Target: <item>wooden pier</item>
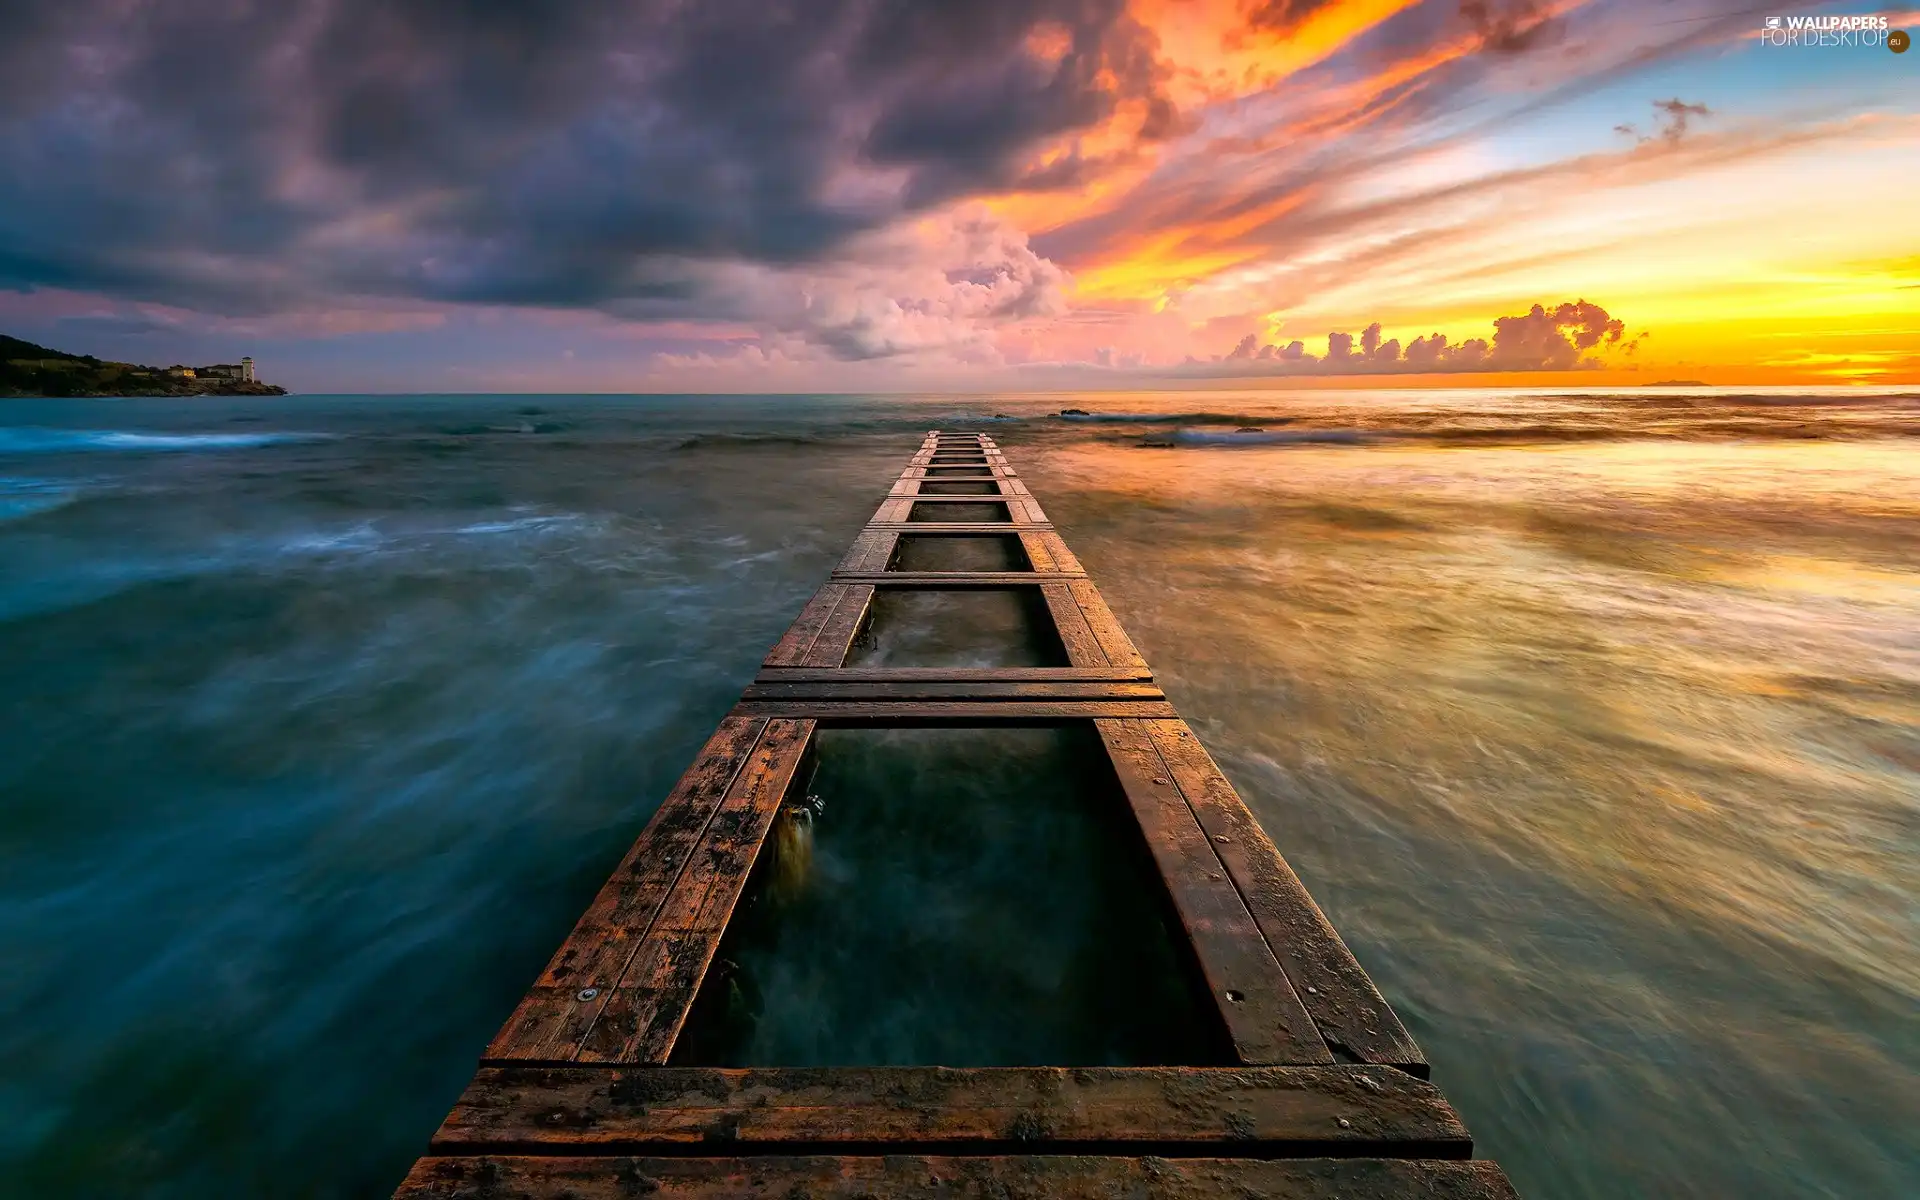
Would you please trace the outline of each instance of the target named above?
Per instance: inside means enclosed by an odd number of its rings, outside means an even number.
[[[986,435],[931,433],[833,574],[802,611],[486,1051],[477,1074],[395,1194],[408,1200],[741,1196],[822,1200],[885,1197],[1407,1197],[1496,1198],[1514,1195],[1497,1165],[1473,1158],[1468,1130],[1432,1083],[1421,1051],[1195,736],[1155,685],[1152,673],[1004,454]],[[1117,810],[1136,827],[1221,1036],[1221,1058],[1191,1065],[711,1067],[670,1062],[779,813],[803,774],[817,731],[839,727],[1074,725],[1091,726],[1113,769]],[[878,606],[911,589],[1035,591],[1065,665],[984,668],[845,665]],[[932,540],[955,538],[1002,553],[982,570],[919,569],[914,556]]]

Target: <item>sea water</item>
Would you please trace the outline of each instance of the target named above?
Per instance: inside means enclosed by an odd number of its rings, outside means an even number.
[[[484,1045],[930,427],[984,429],[1004,444],[1170,693],[1406,1022],[1477,1139],[1529,1198],[1920,1195],[1920,921],[1920,396],[1895,393],[1638,389],[975,397],[328,397],[0,402],[0,1196],[360,1196],[390,1191],[458,1093]]]

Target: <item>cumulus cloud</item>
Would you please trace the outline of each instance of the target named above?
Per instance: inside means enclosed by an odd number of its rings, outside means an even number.
[[[9,15],[0,69],[0,288],[72,288],[229,314],[270,312],[336,296],[702,314],[713,263],[798,270],[963,197],[1032,179],[1038,152],[1075,132],[1133,119],[1132,137],[1160,136],[1174,124],[1152,38],[1117,0],[976,0],[899,4],[870,0],[557,0],[542,4],[293,0],[277,2],[65,0]]]
[[[789,336],[833,358],[856,361],[935,353],[957,361],[996,363],[995,332],[1018,323],[1064,314],[1070,280],[1060,267],[1034,253],[1023,234],[982,211],[960,211],[854,240],[836,261],[798,269],[737,264],[712,270],[699,284],[710,308]]]
[[[1453,344],[1440,332],[1414,338],[1403,347],[1398,338],[1384,339],[1380,322],[1369,324],[1359,335],[1338,331],[1329,333],[1325,355],[1307,353],[1303,342],[1260,345],[1257,336],[1247,335],[1227,353],[1212,360],[1189,360],[1184,373],[1210,375],[1352,375],[1475,372],[1562,371],[1602,366],[1599,354],[1615,348],[1630,354],[1639,339],[1625,340],[1626,324],[1599,305],[1581,299],[1549,308],[1537,303],[1525,313],[1495,318],[1492,339],[1472,338]]]

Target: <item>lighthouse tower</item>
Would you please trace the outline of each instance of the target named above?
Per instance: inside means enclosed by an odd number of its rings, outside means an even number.
[[[254,360],[250,357],[243,357],[240,362],[242,382],[253,382],[255,378]]]

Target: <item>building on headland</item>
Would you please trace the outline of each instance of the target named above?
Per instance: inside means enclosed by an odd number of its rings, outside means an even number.
[[[165,369],[169,376],[182,379],[196,379],[196,371],[191,368],[176,364]]]
[[[255,378],[254,360],[244,356],[238,364],[216,364],[200,367],[187,373],[187,377],[194,377],[195,370],[200,378],[214,378],[237,382],[253,382]]]

